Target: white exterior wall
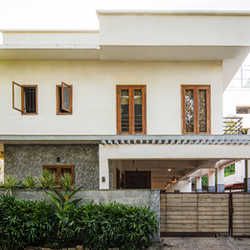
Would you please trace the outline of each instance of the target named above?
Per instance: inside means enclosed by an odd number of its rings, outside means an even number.
[[[186,180],[184,181],[179,181],[175,184],[171,185],[170,188],[169,188],[165,191],[169,192],[173,192],[177,190],[180,192],[192,192],[192,182],[190,181],[186,181]]]
[[[147,134],[181,134],[181,109],[180,84],[211,84],[211,122],[212,134],[221,134],[222,100],[223,87],[222,82],[222,65],[217,62],[187,62],[183,63],[157,62],[116,62],[80,61],[4,61],[0,63],[0,107],[1,121],[0,134],[87,134],[91,135],[106,134],[116,134],[116,84],[145,84],[147,88]],[[11,84],[12,80],[26,84],[38,84],[38,115],[23,115],[12,109],[12,91]],[[56,115],[56,85],[62,81],[73,84],[73,115]]]
[[[146,11],[130,13],[125,11],[116,12],[106,11],[99,11],[100,29],[101,36],[100,39],[102,44],[145,44],[162,45],[166,44],[179,45],[225,45],[229,46],[242,45],[249,45],[250,35],[245,30],[246,26],[250,25],[250,17],[246,15],[241,17],[236,14],[227,15],[219,14],[219,12],[211,14],[211,13],[190,14],[180,13],[176,15],[169,13],[169,15],[164,12],[146,13]]]
[[[239,161],[235,163],[235,174],[233,175],[229,175],[231,176],[224,177],[224,183],[225,185],[230,184],[238,183],[242,183],[244,182],[245,174],[245,161],[243,160],[241,161]]]
[[[239,106],[250,106],[250,89],[248,88],[229,88],[224,92],[223,99],[223,112],[224,116],[238,116],[243,117],[242,123],[244,128],[250,128],[250,114],[236,114],[236,107]]]

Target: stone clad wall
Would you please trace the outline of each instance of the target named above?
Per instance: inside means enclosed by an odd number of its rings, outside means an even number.
[[[39,177],[42,173],[43,165],[64,164],[70,164],[74,165],[75,169],[75,185],[82,185],[84,189],[99,189],[99,166],[98,145],[91,145],[84,144],[80,145],[4,145],[5,159],[4,175],[11,175],[21,180],[30,175]],[[60,157],[60,163],[56,162],[58,157]]]

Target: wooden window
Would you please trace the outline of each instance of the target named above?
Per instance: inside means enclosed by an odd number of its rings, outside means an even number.
[[[58,183],[59,184],[61,179],[64,175],[65,174],[70,174],[71,178],[71,181],[73,185],[74,183],[74,166],[72,165],[47,165],[42,168],[45,170],[47,170],[52,173],[55,177],[56,183]]]
[[[117,130],[118,134],[146,134],[146,86],[138,85],[121,85],[117,87]]]
[[[61,85],[57,85],[56,88],[56,113],[61,115],[68,114],[72,114],[72,85],[69,85],[63,82],[62,81]]]
[[[12,84],[12,108],[24,114],[37,114],[38,107],[38,103],[37,98],[38,100],[37,89],[37,85],[23,85],[13,81]]]
[[[182,129],[183,133],[201,134],[199,133],[209,134],[210,132],[210,85],[182,85]]]

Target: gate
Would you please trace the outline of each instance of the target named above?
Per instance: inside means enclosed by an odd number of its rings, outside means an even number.
[[[250,236],[250,193],[233,193],[232,196],[233,211],[232,212],[232,236]]]
[[[160,205],[161,209],[160,226],[161,236],[201,236],[224,235],[230,235],[230,222],[229,218],[230,204],[229,193],[161,193],[161,203]]]
[[[160,228],[161,236],[213,236],[218,235],[240,237],[250,237],[250,193],[161,193],[160,202]]]

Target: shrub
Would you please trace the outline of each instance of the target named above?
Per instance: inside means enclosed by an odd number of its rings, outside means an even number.
[[[138,207],[114,203],[109,204],[90,204],[82,206],[79,212],[81,216],[77,216],[78,220],[84,225],[84,245],[92,249],[106,249],[114,247],[119,247],[119,249],[131,249],[129,250],[143,249],[149,246],[153,236],[157,230],[157,222],[155,214],[147,208]]]
[[[61,187],[64,191],[69,191],[75,188],[74,187],[72,184],[72,178],[70,174],[67,173],[62,176],[60,181]]]
[[[36,184],[36,180],[35,178],[31,176],[27,176],[23,181],[22,183],[25,188],[35,188],[37,183]]]
[[[27,246],[46,246],[59,248],[66,247],[72,247],[78,244],[82,244],[92,250],[104,250],[115,247],[121,249],[132,250],[143,249],[149,246],[153,236],[157,229],[157,222],[156,217],[153,212],[146,208],[124,205],[116,203],[104,204],[89,204],[77,206],[78,202],[73,198],[74,194],[72,193],[70,198],[65,200],[60,192],[57,194],[53,193],[53,206],[44,201],[34,201],[18,200],[12,196],[4,195],[0,196],[0,250],[19,250],[23,249]]]
[[[53,208],[44,201],[33,201],[17,200],[14,196],[2,195],[0,199],[0,249],[17,250],[22,249],[26,246],[31,245],[42,245],[49,241],[55,227],[56,220],[54,214]]]
[[[41,188],[46,189],[51,189],[55,187],[56,185],[56,183],[55,176],[47,170],[44,170],[41,177],[40,176],[39,181]]]
[[[79,203],[82,200],[74,198],[75,194],[80,191],[81,187],[76,188],[71,185],[71,176],[64,175],[66,176],[62,180],[62,185],[63,189],[54,189],[46,192],[55,211],[55,215],[58,221],[54,236],[55,236],[54,242],[54,246],[60,248],[64,246],[70,246],[75,243],[76,243],[80,233],[83,228],[78,225],[74,215],[76,214]]]
[[[18,187],[20,183],[19,182],[15,177],[11,176],[6,176],[5,180],[4,181],[3,187],[6,189],[7,189],[7,193],[11,195],[12,195],[14,188]]]

